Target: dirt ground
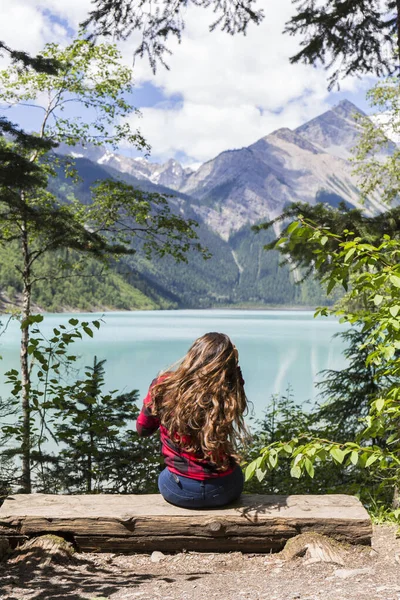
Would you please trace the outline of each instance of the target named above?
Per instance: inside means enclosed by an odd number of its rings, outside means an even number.
[[[10,600],[151,600],[155,599],[170,600],[246,600],[400,600],[400,540],[396,539],[394,526],[375,526],[372,548],[350,548],[344,555],[345,566],[323,563],[307,564],[305,557],[286,562],[282,561],[277,554],[257,555],[237,553],[209,553],[145,554],[126,555],[120,554],[74,554],[69,560],[43,567],[22,563],[14,564],[8,562],[0,564],[0,598]]]

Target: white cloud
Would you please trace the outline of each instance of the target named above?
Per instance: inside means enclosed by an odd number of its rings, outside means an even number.
[[[293,127],[319,114],[328,107],[327,76],[325,70],[301,65],[291,65],[288,58],[298,50],[298,40],[281,33],[285,23],[293,12],[292,0],[269,0],[265,19],[260,27],[251,26],[247,36],[237,35],[233,37],[218,31],[210,33],[208,27],[213,18],[212,11],[194,7],[187,9],[186,27],[181,45],[171,42],[172,56],[168,57],[169,71],[160,66],[154,77],[146,60],[135,62],[134,77],[138,85],[148,81],[162,89],[166,99],[178,95],[183,99],[180,104],[172,106],[168,102],[142,110],[144,119],[140,122],[141,130],[152,146],[154,158],[169,158],[182,151],[193,161],[204,161],[226,149],[248,145],[278,127]],[[14,47],[37,53],[47,41],[65,42],[70,34],[86,16],[92,7],[91,0],[2,0],[0,7],[0,38]],[[131,66],[137,35],[120,45],[125,61]],[[357,79],[342,82],[342,90],[354,91],[360,84]],[[132,127],[137,128],[137,117],[132,118]]]
[[[91,0],[2,0],[0,4],[0,39],[14,48],[32,53],[40,52],[46,42],[57,42],[61,44],[69,40],[70,30],[77,30],[79,24],[88,13],[91,7]]]

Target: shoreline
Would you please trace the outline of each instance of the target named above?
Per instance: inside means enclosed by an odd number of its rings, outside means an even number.
[[[163,311],[167,312],[186,311],[216,311],[221,310],[244,311],[288,311],[309,312],[314,311],[318,308],[317,306],[293,305],[288,305],[266,305],[242,306],[228,305],[204,307],[154,308],[131,308],[119,309],[108,307],[99,307],[83,308],[63,307],[56,311],[49,311],[37,306],[32,307],[32,314],[61,314],[88,314],[111,313],[123,313],[152,312]],[[14,307],[9,312],[3,311],[4,307],[0,307],[0,317],[9,317],[13,314],[18,315],[18,308]]]

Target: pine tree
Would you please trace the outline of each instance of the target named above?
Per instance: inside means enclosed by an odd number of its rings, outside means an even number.
[[[293,0],[297,7],[297,12],[287,23],[285,33],[303,36],[302,50],[291,58],[292,63],[302,62],[313,65],[321,63],[328,68],[338,64],[330,77],[330,89],[342,77],[369,74],[373,74],[379,77],[394,73],[396,66],[395,54],[399,55],[400,43],[400,0],[394,0],[326,0],[320,1],[312,0]]]

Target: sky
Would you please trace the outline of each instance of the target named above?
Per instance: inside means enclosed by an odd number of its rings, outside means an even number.
[[[219,31],[209,32],[208,28],[213,19],[212,11],[192,6],[186,10],[186,25],[181,44],[171,40],[172,55],[168,57],[169,71],[160,66],[154,75],[146,59],[132,59],[137,40],[134,36],[119,45],[125,63],[133,67],[135,89],[132,100],[143,115],[140,119],[134,114],[130,119],[132,126],[138,128],[152,147],[150,159],[159,163],[174,157],[188,166],[195,167],[225,150],[246,146],[281,127],[293,128],[322,113],[345,98],[366,111],[365,92],[371,85],[371,80],[354,78],[342,81],[340,91],[329,92],[327,88],[327,72],[322,68],[289,64],[289,57],[298,51],[299,39],[282,34],[284,24],[293,13],[292,0],[269,0],[264,21],[260,26],[251,25],[246,36],[240,35],[232,36]],[[0,0],[0,39],[12,47],[35,54],[39,52],[48,41],[66,45],[76,35],[79,24],[87,15],[91,7],[91,0]],[[29,116],[27,110],[16,112],[14,118],[29,130]],[[124,147],[123,154],[137,156],[137,152]]]

